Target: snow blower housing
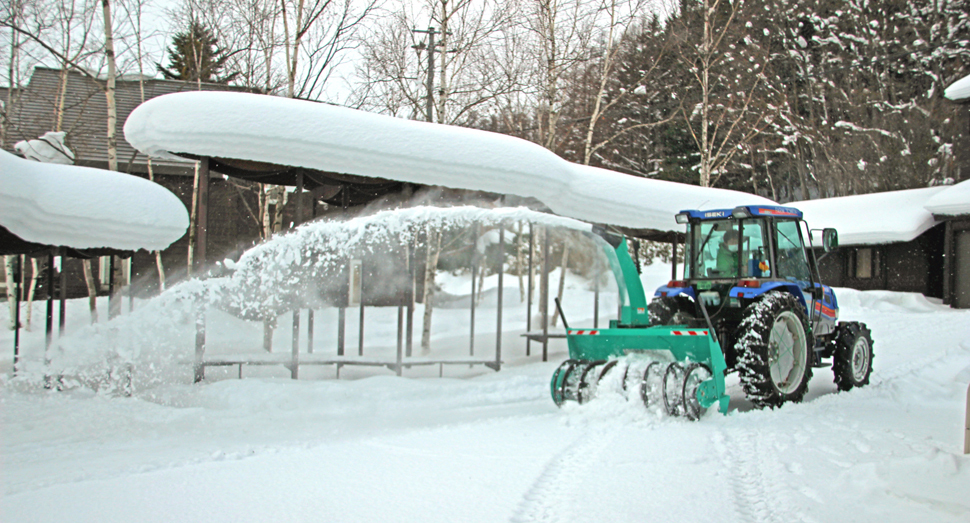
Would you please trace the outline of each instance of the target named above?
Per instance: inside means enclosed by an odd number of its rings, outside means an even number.
[[[797,209],[778,206],[744,206],[733,209],[704,211],[685,210],[676,215],[677,222],[687,226],[683,277],[659,288],[649,305],[624,237],[596,227],[593,231],[607,241],[604,249],[617,282],[621,303],[620,316],[605,329],[566,329],[570,358],[555,371],[550,386],[554,402],[560,406],[565,400],[588,401],[609,373],[620,373],[619,387],[638,394],[646,405],[662,400],[667,413],[697,419],[704,409],[717,404],[722,414],[728,411],[729,398],[725,391],[725,374],[737,372],[747,397],[758,407],[773,407],[803,399],[814,367],[830,366],[823,361],[830,358],[839,391],[867,385],[871,371],[872,341],[869,329],[859,322],[838,322],[838,304],[833,290],[821,283],[814,251],[810,248],[813,235]],[[820,231],[825,252],[837,247],[838,237],[834,228]]]

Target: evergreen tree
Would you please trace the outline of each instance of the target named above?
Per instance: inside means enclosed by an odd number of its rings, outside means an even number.
[[[176,33],[173,39],[173,44],[169,48],[169,63],[168,68],[156,63],[158,69],[166,79],[182,80],[192,82],[228,83],[234,79],[238,73],[234,73],[224,76],[220,76],[225,63],[229,56],[226,50],[218,47],[218,39],[200,22],[193,20],[186,31]]]

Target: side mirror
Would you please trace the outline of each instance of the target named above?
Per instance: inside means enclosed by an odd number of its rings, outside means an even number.
[[[825,252],[829,252],[835,249],[839,246],[838,239],[838,234],[836,229],[832,228],[824,228],[823,231],[823,248]]]

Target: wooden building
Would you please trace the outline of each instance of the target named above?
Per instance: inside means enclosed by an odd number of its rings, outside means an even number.
[[[956,185],[796,202],[789,204],[803,211],[811,229],[833,228],[838,229],[840,248],[824,255],[819,248],[816,253],[822,278],[826,284],[863,290],[884,290],[921,293],[929,297],[942,299],[943,303],[960,308],[970,308],[970,180]],[[818,245],[820,233],[815,240]]]

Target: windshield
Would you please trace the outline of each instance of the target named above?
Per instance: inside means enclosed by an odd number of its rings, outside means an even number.
[[[758,218],[744,220],[716,220],[700,222],[694,224],[690,243],[685,277],[691,279],[734,279],[746,277],[769,277],[771,272],[766,255],[763,220]]]

